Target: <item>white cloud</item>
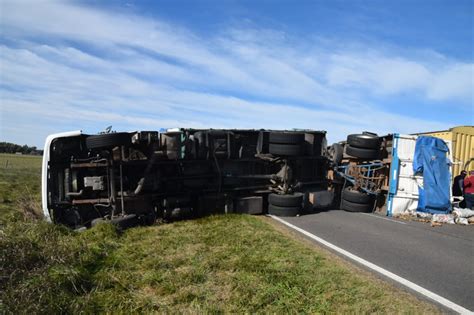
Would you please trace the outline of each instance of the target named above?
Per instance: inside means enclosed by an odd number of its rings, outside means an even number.
[[[466,100],[471,100],[467,102],[471,107],[474,106],[474,64],[454,64],[439,72],[433,79],[433,80],[427,89],[427,96],[432,99],[437,100],[447,100],[460,98]]]
[[[3,13],[0,26],[9,43],[0,47],[0,101],[2,116],[1,138],[15,138],[10,135],[15,119],[28,121],[28,126],[50,124],[49,131],[56,121],[59,128],[87,126],[90,130],[113,123],[116,128],[137,129],[156,129],[161,127],[294,128],[328,129],[332,140],[342,139],[347,133],[368,130],[380,132],[412,132],[450,127],[451,122],[440,122],[387,112],[371,104],[366,95],[380,97],[415,92],[430,100],[454,100],[473,105],[473,65],[438,56],[422,60],[390,55],[382,51],[358,52],[327,49],[300,43],[279,31],[234,28],[210,38],[199,37],[186,29],[142,17],[98,10],[63,2],[46,2],[34,3],[12,1],[1,3]],[[31,133],[36,145],[46,135],[35,131],[33,126]],[[439,58],[443,58],[443,66],[439,68]],[[38,119],[30,123],[32,116]]]
[[[329,85],[350,87],[352,86],[361,87],[374,94],[386,94],[391,95],[415,91],[423,93],[426,98],[438,101],[449,100],[472,104],[474,92],[474,64],[462,64],[452,60],[445,60],[444,66],[440,66],[437,62],[416,61],[398,57],[390,58],[384,56],[369,54],[365,55],[357,54],[333,55],[327,74]]]

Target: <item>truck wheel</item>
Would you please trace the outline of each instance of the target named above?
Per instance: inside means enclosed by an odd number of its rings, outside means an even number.
[[[118,146],[131,144],[131,137],[129,133],[122,132],[120,133],[115,133],[95,135],[90,136],[86,138],[86,146],[88,149],[107,148]]]
[[[328,157],[335,166],[339,165],[341,162],[343,158],[343,149],[342,145],[338,143],[333,143],[328,149]]]
[[[156,215],[155,211],[150,211],[150,212],[139,217],[140,224],[145,225],[153,225],[156,221]]]
[[[350,145],[346,145],[346,153],[354,157],[366,160],[375,160],[379,158],[379,150],[377,149],[369,149],[354,147]]]
[[[374,199],[374,196],[365,193],[352,189],[352,187],[348,187],[343,190],[342,195],[342,199],[353,203],[364,204],[372,203]]]
[[[374,149],[378,150],[380,146],[381,142],[379,137],[377,135],[369,133],[365,133],[361,134],[354,134],[348,135],[347,139],[347,143],[352,147],[369,149]]]
[[[269,204],[281,207],[301,207],[303,202],[303,193],[298,192],[293,194],[288,194],[282,195],[273,193],[269,194],[268,198],[268,202]]]
[[[270,143],[269,146],[269,153],[274,155],[289,156],[295,156],[302,155],[303,149],[303,147],[299,144],[278,144]]]
[[[364,135],[368,135],[377,136],[378,138],[378,135],[377,134],[372,132],[365,131],[361,133]]]
[[[106,223],[107,221],[102,218],[95,218],[97,219],[93,219],[91,222],[91,227],[93,227],[99,224]]]
[[[110,220],[110,224],[111,223],[115,225],[120,229],[125,229],[138,225],[139,221],[137,216],[134,214],[130,214],[114,218]]]
[[[304,133],[288,132],[271,132],[269,136],[269,141],[270,143],[283,144],[300,144],[304,142],[305,138],[305,137]]]
[[[302,208],[301,206],[289,207],[285,207],[277,206],[270,204],[268,206],[268,213],[271,215],[287,217],[293,216],[297,216],[301,210]]]
[[[373,208],[373,204],[371,203],[365,204],[355,203],[342,199],[340,208],[343,210],[350,212],[361,212],[368,213],[372,212]]]

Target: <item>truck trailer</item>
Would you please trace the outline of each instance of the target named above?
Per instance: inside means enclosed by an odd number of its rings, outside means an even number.
[[[46,139],[42,169],[42,205],[45,218],[50,221],[76,229],[88,228],[100,222],[108,221],[124,227],[140,224],[150,224],[158,220],[169,220],[200,216],[212,213],[231,212],[258,214],[267,212],[274,215],[293,216],[309,211],[315,206],[308,193],[328,192],[327,172],[330,166],[330,160],[327,153],[325,132],[310,130],[277,130],[171,129],[165,131],[107,132],[91,135],[76,131],[51,135]]]

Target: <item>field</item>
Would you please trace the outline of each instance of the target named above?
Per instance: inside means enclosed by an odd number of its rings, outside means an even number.
[[[111,225],[103,224],[80,234],[36,219],[31,213],[39,209],[40,158],[0,154],[0,206],[2,222],[0,234],[1,279],[0,284],[0,312],[23,313],[98,313],[184,312],[309,313],[438,313],[436,308],[352,266],[327,252],[299,239],[267,218],[243,215],[225,215],[159,225],[133,228],[119,234]],[[10,166],[4,168],[7,159]]]
[[[42,159],[38,156],[19,155],[9,154],[0,154],[0,222],[4,221],[6,217],[14,212],[15,204],[19,202],[25,202],[29,201],[33,204],[39,205],[40,201],[41,177],[41,165]]]

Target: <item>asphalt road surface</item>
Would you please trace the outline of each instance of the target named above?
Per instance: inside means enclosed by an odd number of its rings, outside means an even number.
[[[353,213],[336,210],[297,217],[280,218],[331,243],[441,296],[474,312],[474,226],[446,225],[439,227],[432,227],[427,223],[404,221],[373,214]]]

